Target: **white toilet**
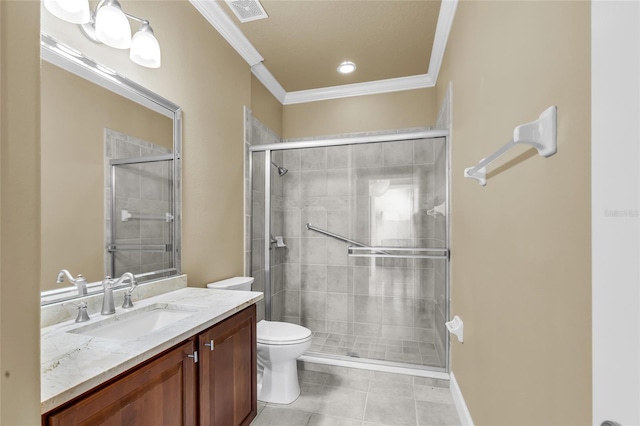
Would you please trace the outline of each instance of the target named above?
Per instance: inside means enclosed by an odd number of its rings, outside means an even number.
[[[270,403],[289,404],[296,400],[300,394],[297,371],[297,358],[303,354],[311,345],[311,331],[307,328],[295,324],[262,320],[257,325],[257,353],[258,375],[258,400]],[[234,290],[241,290],[250,291],[254,277],[236,277],[208,284],[207,288]]]

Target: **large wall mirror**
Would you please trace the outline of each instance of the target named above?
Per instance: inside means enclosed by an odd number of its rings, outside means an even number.
[[[132,272],[139,283],[180,274],[181,165],[181,111],[180,107],[43,34],[41,40],[41,304],[48,304],[81,296],[80,291],[66,280],[62,284],[56,280],[60,271],[66,269],[75,277],[81,273],[88,283],[88,293],[103,291],[100,282],[106,276],[119,277],[125,272]]]

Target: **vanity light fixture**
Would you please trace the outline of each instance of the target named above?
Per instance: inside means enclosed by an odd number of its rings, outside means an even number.
[[[129,55],[131,60],[139,65],[151,68],[159,68],[161,64],[161,56],[160,47],[151,27],[149,21],[123,11],[120,3],[116,0],[102,0],[98,3],[94,12],[89,11],[89,0],[44,0],[45,7],[55,16],[68,22],[80,24],[83,33],[94,42],[101,43],[117,49],[130,49]],[[140,23],[140,28],[132,37],[129,19]]]
[[[44,0],[44,7],[55,16],[70,23],[83,24],[90,21],[91,15],[88,0]]]
[[[128,20],[119,3],[117,0],[105,0],[96,8],[95,19],[82,26],[89,33],[93,28],[93,36],[99,41],[111,47],[119,49],[127,49],[131,47],[131,29]]]
[[[349,74],[355,71],[356,69],[356,64],[350,61],[344,61],[337,67],[337,71],[342,74]]]

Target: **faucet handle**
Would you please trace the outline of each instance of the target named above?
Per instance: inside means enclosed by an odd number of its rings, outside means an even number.
[[[136,281],[134,276],[134,278],[130,280],[132,281],[129,283],[131,284],[130,288],[126,291],[126,294],[131,295],[135,289],[138,285],[137,279]]]
[[[90,318],[87,312],[87,305],[84,301],[78,305],[78,314],[75,320],[76,323],[85,322],[90,320]]]
[[[133,275],[131,275],[130,280],[131,287],[124,292],[124,301],[122,307],[126,309],[134,307],[131,298],[133,292],[137,286],[138,285],[137,281]]]
[[[133,307],[133,304],[131,298],[131,293],[129,292],[125,292],[124,295],[124,301],[122,307],[124,309],[128,309]]]

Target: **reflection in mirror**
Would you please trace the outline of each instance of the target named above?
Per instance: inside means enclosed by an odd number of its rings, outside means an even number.
[[[57,283],[56,278],[61,270],[68,269],[74,277],[81,274],[87,279],[89,293],[102,291],[101,282],[106,275],[117,277],[126,272],[134,273],[139,283],[180,273],[180,159],[181,111],[179,107],[72,50],[61,46],[50,37],[42,35],[41,64],[41,282],[42,304],[79,297],[79,288]]]
[[[107,140],[107,153],[111,154],[107,176],[105,217],[107,217],[107,250],[105,254],[105,270],[110,271],[109,275],[116,277],[126,272],[131,272],[138,275],[155,271],[164,271],[172,268],[172,224],[174,219],[170,190],[173,179],[171,171],[172,157],[166,148],[110,130]]]

